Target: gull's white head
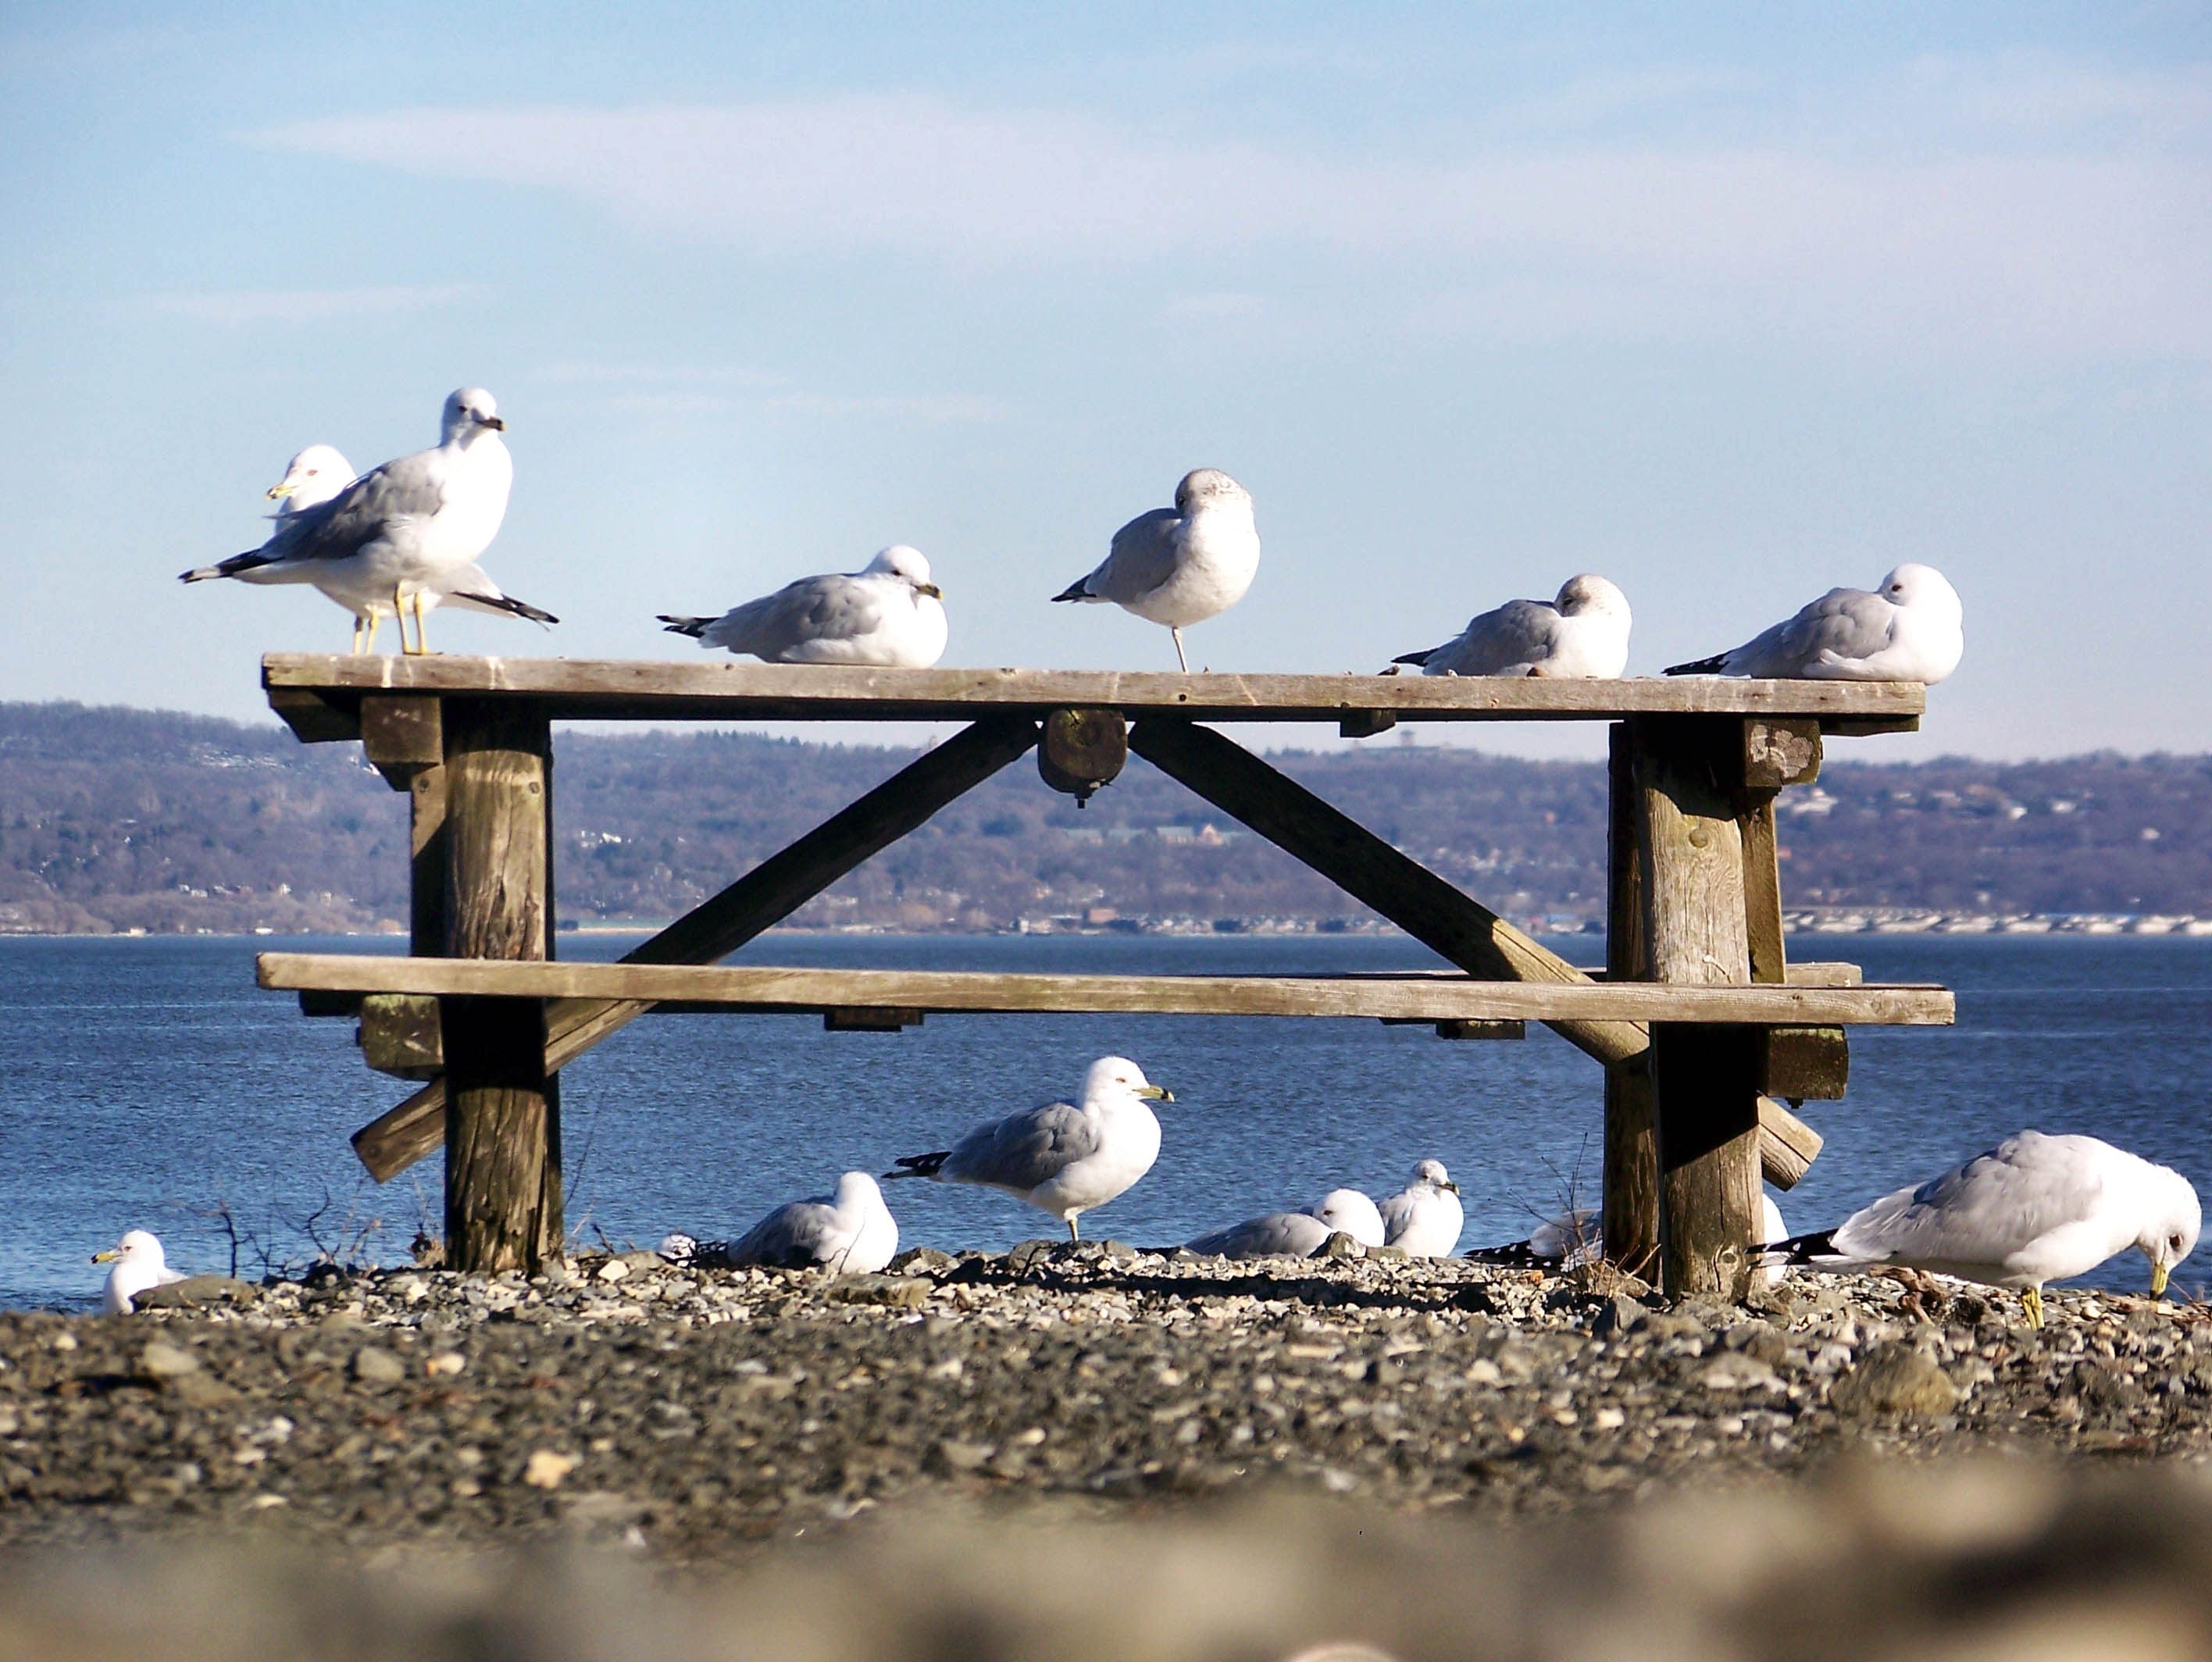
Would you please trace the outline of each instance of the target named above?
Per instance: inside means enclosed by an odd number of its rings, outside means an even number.
[[[931,568],[926,557],[918,550],[908,545],[893,545],[882,549],[865,569],[866,573],[896,576],[908,581],[918,593],[941,599],[942,591],[931,579]]]
[[[1443,1162],[1431,1159],[1425,1159],[1418,1162],[1413,1172],[1411,1181],[1413,1186],[1426,1185],[1436,1189],[1458,1192],[1458,1186],[1449,1176]]]
[[[1130,1097],[1173,1102],[1172,1092],[1149,1082],[1135,1063],[1120,1056],[1106,1056],[1095,1060],[1087,1071],[1082,1095],[1085,1106],[1107,1097]]]
[[[1348,1234],[1363,1246],[1379,1246],[1384,1244],[1384,1230],[1379,1210],[1365,1193],[1348,1187],[1329,1191],[1310,1214],[1334,1229]]]
[[[465,445],[484,431],[504,432],[505,424],[497,413],[496,401],[489,391],[480,388],[465,387],[450,393],[445,403],[441,427],[444,442]]]
[[[1962,604],[1956,591],[1937,569],[1923,564],[1907,563],[1895,567],[1883,578],[1880,592],[1894,604],[1922,611],[1956,624],[1963,619]]]
[[[1595,614],[1627,619],[1631,613],[1625,592],[1607,578],[1589,573],[1571,577],[1559,590],[1554,605],[1564,616]]]
[[[865,1171],[854,1170],[844,1173],[840,1178],[836,1192],[836,1204],[841,1211],[855,1207],[884,1208],[881,1189],[873,1175]]]
[[[1224,471],[1203,467],[1188,473],[1178,484],[1174,502],[1178,513],[1187,516],[1198,510],[1240,504],[1249,510],[1252,502],[1248,492]]]
[[[2180,1174],[2163,1166],[2150,1165],[2144,1179],[2144,1193],[2141,1198],[2143,1222],[2135,1245],[2149,1260],[2152,1267],[2151,1289],[2154,1297],[2163,1294],[2172,1269],[2196,1249],[2201,1228],[2201,1204],[2194,1187]]]
[[[357,476],[346,458],[331,445],[319,444],[307,446],[291,458],[283,477],[266,492],[267,500],[284,502],[286,513],[297,513],[332,499]]]
[[[134,1268],[149,1268],[157,1271],[166,1266],[165,1254],[160,1240],[149,1231],[134,1229],[124,1234],[118,1246],[94,1254],[91,1262],[120,1262]]]

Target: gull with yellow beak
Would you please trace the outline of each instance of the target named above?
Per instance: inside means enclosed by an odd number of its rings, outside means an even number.
[[[901,1159],[885,1179],[926,1178],[998,1188],[1066,1222],[1072,1240],[1079,1240],[1079,1215],[1113,1199],[1133,1186],[1152,1167],[1161,1146],[1161,1130],[1147,1101],[1174,1101],[1171,1092],[1148,1081],[1136,1063],[1109,1055],[1091,1064],[1078,1104],[1055,1101],[976,1126],[948,1149]]]
[[[112,1264],[104,1288],[104,1309],[107,1314],[130,1314],[135,1311],[135,1298],[159,1285],[178,1282],[186,1278],[167,1265],[163,1247],[156,1236],[148,1230],[134,1229],[125,1234],[117,1246],[93,1254],[91,1262]]]
[[[718,617],[659,616],[667,631],[697,640],[705,647],[756,656],[765,662],[927,668],[936,664],[947,645],[948,626],[940,589],[933,583],[927,559],[910,546],[885,547],[860,573],[822,574],[798,579],[769,595],[742,604]]]
[[[2173,1268],[2196,1249],[2201,1225],[2199,1196],[2182,1174],[2087,1135],[2046,1135],[2029,1129],[1917,1187],[1903,1188],[1860,1210],[1832,1229],[1773,1243],[1768,1250],[1789,1264],[1842,1270],[1890,1264],[2019,1291],[2031,1325],[2043,1325],[2043,1284],[2084,1274],[2130,1246],[2141,1251],[2151,1264],[2151,1294],[2163,1295]]]
[[[1413,1257],[1448,1258],[1455,1249],[1464,1226],[1464,1212],[1458,1189],[1441,1162],[1425,1158],[1416,1164],[1407,1188],[1380,1204],[1385,1244],[1398,1246]]]
[[[258,583],[308,582],[356,618],[355,651],[372,648],[378,619],[387,611],[398,618],[403,653],[427,653],[424,616],[442,599],[544,623],[558,621],[544,611],[504,595],[474,564],[498,532],[511,489],[514,464],[501,436],[506,426],[489,392],[463,387],[445,400],[439,446],[383,464],[318,502],[279,512],[276,531],[260,548],[182,574],[186,584],[222,577]],[[290,473],[270,494],[301,495]],[[416,640],[408,644],[405,619],[413,610]]]

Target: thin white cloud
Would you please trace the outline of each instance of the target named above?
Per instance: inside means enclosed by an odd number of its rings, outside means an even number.
[[[469,282],[432,285],[407,285],[329,289],[248,290],[156,295],[149,302],[156,312],[222,326],[239,327],[264,325],[297,325],[336,319],[407,313],[441,308],[477,300],[488,292],[483,285]]]
[[[261,136],[269,143],[368,164],[580,195],[651,236],[719,243],[776,258],[884,252],[952,267],[1168,269],[1188,294],[1259,256],[1441,317],[1452,294],[1517,289],[1568,296],[1566,312],[1636,336],[1772,331],[2057,351],[2212,351],[2212,191],[2202,149],[2169,143],[2191,82],[2167,75],[2140,90],[2141,142],[2112,128],[2130,106],[2110,74],[2083,77],[2075,102],[2110,116],[2092,140],[2024,149],[2018,121],[1978,144],[1960,140],[1954,73],[1940,79],[1943,110],[1923,112],[1942,143],[1894,143],[1895,110],[1824,143],[1467,142],[1458,160],[1414,161],[1304,156],[1255,143],[1160,138],[1070,112],[980,112],[915,95],[871,95],[711,108],[418,110],[300,124]],[[1587,88],[1565,100],[1579,115],[1723,93],[1731,79],[1669,70]],[[2063,104],[2048,70],[2018,77],[2018,111]],[[1987,70],[1976,84],[1996,99],[2004,77]]]

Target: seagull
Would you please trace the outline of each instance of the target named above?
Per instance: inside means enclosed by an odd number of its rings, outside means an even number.
[[[947,1150],[902,1158],[884,1179],[925,1178],[999,1188],[1066,1222],[1072,1241],[1080,1240],[1077,1217],[1125,1192],[1151,1168],[1159,1151],[1161,1132],[1146,1100],[1174,1101],[1171,1092],[1149,1082],[1136,1064],[1124,1058],[1107,1055],[1090,1065],[1078,1106],[1059,1101],[978,1125]]]
[[[857,1169],[842,1174],[835,1194],[787,1203],[775,1209],[727,1250],[727,1262],[735,1265],[758,1264],[794,1268],[819,1265],[843,1273],[871,1274],[884,1269],[896,1251],[899,1231],[874,1177]]]
[[[1419,665],[1425,676],[1619,678],[1626,669],[1632,620],[1627,598],[1619,587],[1603,576],[1584,573],[1568,579],[1553,602],[1518,599],[1474,617],[1462,634],[1440,646],[1398,657],[1393,664]]]
[[[1957,592],[1942,573],[1926,565],[1906,563],[1886,574],[1877,592],[1837,587],[1786,620],[1731,651],[1667,668],[1665,674],[1918,682],[1933,685],[1951,675],[1963,654],[1962,607]]]
[[[512,458],[499,436],[506,429],[490,393],[464,387],[444,403],[441,445],[374,468],[323,502],[278,516],[276,531],[261,548],[180,575],[186,583],[227,577],[257,582],[308,581],[356,616],[355,651],[373,649],[378,618],[387,608],[399,622],[403,653],[427,653],[423,616],[442,598],[546,623],[558,622],[550,614],[502,594],[473,564],[496,534],[504,515],[513,476]],[[416,644],[407,644],[405,618],[410,606],[416,611]],[[296,569],[259,577],[246,575],[273,566]]]
[[[331,500],[356,481],[357,475],[343,454],[327,444],[313,444],[296,453],[291,459],[283,477],[265,493],[266,499],[280,505],[271,518],[283,520]],[[244,580],[283,580],[248,576]]]
[[[1204,467],[1187,474],[1177,486],[1174,509],[1155,509],[1133,519],[1115,533],[1108,557],[1090,573],[1053,597],[1055,602],[1115,603],[1139,617],[1170,627],[1182,670],[1188,670],[1180,629],[1226,610],[1243,597],[1253,581],[1261,553],[1250,495],[1225,472]]]
[[[938,663],[947,641],[947,618],[927,558],[912,547],[896,545],[884,549],[860,573],[826,574],[800,579],[768,596],[743,604],[716,618],[659,616],[668,632],[697,639],[704,647],[720,647],[774,663],[830,664],[926,668]]]
[[[1364,1247],[1384,1245],[1383,1221],[1372,1200],[1357,1190],[1341,1188],[1331,1191],[1307,1211],[1269,1213],[1193,1240],[1187,1245],[1192,1253],[1239,1259],[1274,1256],[1311,1257],[1333,1234],[1343,1233]]]
[[[2195,1250],[2201,1226],[2200,1199],[2181,1174],[2087,1135],[2047,1135],[2028,1129],[1921,1186],[1898,1190],[1863,1208],[1832,1229],[1771,1243],[1788,1264],[1835,1268],[1893,1265],[2019,1290],[2031,1325],[2043,1325],[2042,1285],[2085,1273],[2131,1246],[2150,1261],[2152,1296],[2163,1295],[2173,1267]]]
[[[1399,1246],[1414,1257],[1448,1257],[1455,1248],[1463,1227],[1464,1216],[1456,1183],[1450,1180],[1443,1163],[1431,1158],[1418,1162],[1406,1189],[1384,1199],[1380,1207],[1386,1245]]]
[[[1526,1240],[1493,1247],[1472,1249],[1464,1255],[1471,1260],[1499,1265],[1571,1269],[1592,1263],[1603,1257],[1602,1218],[1599,1208],[1575,1208],[1546,1221]],[[1780,1249],[1788,1229],[1773,1198],[1762,1192],[1759,1197],[1761,1211],[1760,1246]],[[1765,1283],[1770,1288],[1779,1283],[1787,1271],[1783,1265],[1770,1264],[1764,1271]]]
[[[94,1254],[91,1262],[112,1264],[105,1283],[104,1307],[107,1314],[130,1314],[135,1311],[134,1299],[157,1286],[182,1281],[186,1277],[167,1265],[163,1246],[154,1233],[134,1228],[123,1235],[118,1246]]]

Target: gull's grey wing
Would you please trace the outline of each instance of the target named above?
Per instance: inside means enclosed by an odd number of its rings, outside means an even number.
[[[799,579],[772,594],[740,605],[708,627],[701,638],[707,643],[774,660],[811,640],[850,639],[872,632],[884,620],[884,597],[878,585],[848,576],[831,574]]]
[[[1407,1190],[1388,1197],[1381,1203],[1378,1210],[1383,1222],[1385,1240],[1389,1242],[1414,1221],[1417,1196],[1413,1191]]]
[[[2090,1216],[2105,1188],[2105,1175],[2095,1162],[2081,1161],[2060,1138],[2013,1138],[1917,1187],[1900,1190],[1862,1209],[1831,1233],[1836,1251],[1856,1260],[2000,1265],[2033,1240]]]
[[[1856,589],[1837,588],[1725,656],[1728,672],[1755,677],[1802,678],[1829,658],[1856,660],[1874,655],[1890,644],[1897,609],[1881,596]]]
[[[1422,665],[1426,672],[1478,676],[1523,674],[1556,652],[1561,619],[1555,606],[1542,601],[1515,600],[1472,619],[1462,634],[1425,656]]]
[[[1173,508],[1162,508],[1139,515],[1115,532],[1108,557],[1078,587],[1090,597],[1121,604],[1141,597],[1164,585],[1176,570],[1181,516]]]
[[[1070,1165],[1098,1151],[1098,1127],[1079,1108],[1065,1102],[1054,1102],[979,1126],[959,1139],[940,1170],[944,1177],[1024,1191],[1033,1189],[1051,1180]]]
[[[436,452],[425,452],[396,459],[362,476],[330,500],[287,518],[260,552],[284,561],[341,559],[352,556],[403,522],[432,517],[441,508],[447,498],[447,470]]]
[[[846,1244],[839,1237],[834,1204],[824,1198],[788,1203],[773,1210],[728,1250],[729,1261],[737,1265],[758,1264],[799,1268],[818,1262]]]
[[[1265,1215],[1191,1240],[1189,1250],[1202,1254],[1240,1259],[1268,1256],[1310,1256],[1333,1233],[1328,1225],[1308,1213],[1289,1212]]]

